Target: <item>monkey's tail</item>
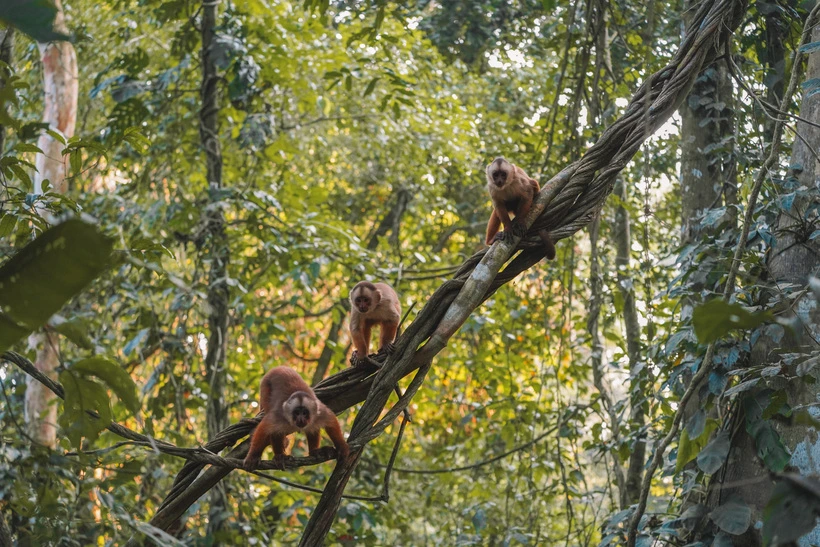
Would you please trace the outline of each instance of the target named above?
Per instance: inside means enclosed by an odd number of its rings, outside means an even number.
[[[545,230],[540,230],[538,233],[543,243],[545,250],[545,255],[547,259],[551,260],[555,258],[556,254],[556,250],[555,245],[549,233]]]

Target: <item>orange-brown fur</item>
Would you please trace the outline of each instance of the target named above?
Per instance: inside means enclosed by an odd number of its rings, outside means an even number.
[[[392,351],[392,343],[396,335],[401,316],[401,308],[398,296],[394,289],[386,283],[372,283],[363,281],[356,284],[350,294],[351,311],[349,328],[354,350],[351,361],[355,366],[362,359],[368,356],[372,326],[380,325],[379,350]]]
[[[540,185],[536,180],[531,178],[520,168],[502,157],[498,157],[486,167],[486,174],[488,189],[493,205],[493,210],[487,226],[485,242],[488,246],[498,239],[503,240],[509,233],[522,238],[526,232],[524,221],[532,206],[533,200],[540,190]],[[550,236],[543,230],[540,234],[545,246],[547,259],[552,259],[555,255],[555,248]],[[511,220],[510,213],[515,214],[515,219]],[[504,232],[498,232],[503,223]]]
[[[264,416],[254,431],[249,451],[244,461],[244,467],[249,470],[257,469],[262,453],[268,445],[272,445],[274,450],[274,460],[280,468],[284,468],[284,455],[289,442],[288,435],[298,431],[306,432],[309,453],[313,455],[320,445],[321,429],[325,429],[336,448],[338,458],[343,459],[348,455],[349,449],[335,414],[316,397],[312,390],[295,370],[284,365],[270,370],[262,378],[260,392],[260,406]]]

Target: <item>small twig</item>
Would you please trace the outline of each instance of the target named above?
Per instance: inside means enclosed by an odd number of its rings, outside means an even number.
[[[493,457],[489,459],[480,461],[469,465],[438,469],[423,469],[395,468],[392,470],[399,473],[427,475],[442,474],[472,470],[478,468],[491,464],[513,454],[524,450],[536,444],[557,430],[557,426],[553,426],[542,434],[529,441]],[[376,466],[389,468],[389,464],[386,465],[374,460],[367,460],[372,462]]]
[[[385,503],[389,502],[389,483],[391,472],[396,459],[405,428],[407,423],[410,421],[408,413],[405,413],[401,422],[396,441],[391,452],[391,455],[387,465],[383,481],[383,487],[382,498]]]

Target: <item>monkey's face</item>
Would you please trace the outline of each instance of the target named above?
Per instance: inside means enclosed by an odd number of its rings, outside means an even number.
[[[283,404],[283,409],[286,419],[290,422],[292,426],[300,430],[307,428],[316,417],[318,409],[316,403],[315,398],[304,392],[296,392],[289,397],[287,401]]]
[[[513,167],[509,162],[502,157],[498,157],[491,163],[487,167],[486,172],[488,183],[498,187],[503,187],[512,173]]]
[[[292,416],[292,422],[296,427],[301,429],[305,427],[309,424],[311,419],[310,412],[308,408],[303,406],[298,406],[293,409]]]
[[[360,313],[365,314],[377,305],[380,299],[378,291],[372,291],[365,289],[360,289],[353,295],[352,302],[353,305]]]

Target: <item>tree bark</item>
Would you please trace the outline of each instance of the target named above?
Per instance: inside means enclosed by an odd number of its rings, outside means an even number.
[[[15,32],[12,27],[8,27],[1,33],[0,44],[0,61],[11,67],[13,62],[13,57],[15,36]],[[0,68],[0,88],[4,88],[10,72],[10,68]],[[0,157],[4,153],[5,147],[5,134],[6,128],[0,123]]]
[[[209,332],[205,363],[209,392],[206,412],[209,438],[213,438],[228,425],[227,410],[224,400],[225,368],[228,333],[228,306],[229,292],[227,280],[227,271],[230,255],[220,194],[223,184],[221,147],[218,134],[219,94],[219,77],[213,57],[212,47],[215,35],[218,0],[202,1],[202,42],[201,61],[202,65],[201,106],[199,128],[201,144],[205,152],[209,202],[203,213],[209,243],[208,250],[209,267],[207,296],[208,308],[208,328]],[[211,535],[220,530],[228,514],[227,494],[221,482],[211,493],[211,504],[209,514],[208,531]]]
[[[719,112],[714,110],[714,105],[720,104],[731,105],[731,96],[724,97],[720,91],[725,91],[728,80],[727,70],[723,61],[717,61],[702,73],[680,110],[682,120],[681,131],[681,173],[680,178],[682,213],[682,243],[693,242],[700,237],[701,231],[698,218],[705,210],[719,205],[724,184],[729,180],[729,166],[718,160],[714,149],[722,140],[730,134],[732,127],[706,120],[720,116],[732,117],[731,111]]]
[[[45,95],[43,121],[67,138],[74,136],[77,113],[78,89],[78,67],[76,55],[73,45],[66,41],[38,43],[42,63]],[[57,409],[54,395],[38,382],[28,378],[25,400],[25,415],[28,433],[35,442],[52,448],[56,446],[56,427]],[[38,147],[44,152],[36,156],[36,172],[33,181],[35,194],[43,194],[46,179],[50,183],[51,191],[62,194],[68,192],[68,156],[62,156],[63,144],[43,131],[38,140]],[[56,368],[59,364],[59,339],[55,333],[44,330],[29,336],[29,344],[37,350],[36,367],[50,377],[56,378]],[[53,29],[64,34],[68,33],[60,0],[56,0],[57,13]],[[41,214],[46,215],[44,210],[40,208]]]
[[[766,77],[765,82],[767,91],[766,99],[769,104],[776,106],[780,104],[784,90],[786,75],[786,56],[785,41],[788,31],[788,23],[785,19],[783,10],[779,6],[771,4],[765,4],[769,11],[765,15],[765,55]],[[766,140],[770,143],[775,121],[768,116],[764,116],[764,128],[767,136]]]

